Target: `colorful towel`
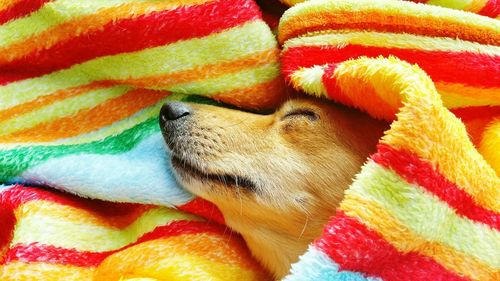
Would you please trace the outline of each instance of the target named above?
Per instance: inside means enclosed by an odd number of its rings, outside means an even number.
[[[66,280],[85,281],[142,280],[239,280],[256,281],[269,280],[268,276],[250,256],[242,239],[229,231],[222,225],[208,222],[188,213],[159,206],[124,203],[116,203],[84,199],[52,191],[16,186],[0,187],[0,281]],[[221,222],[221,216],[213,206],[205,202],[196,200],[180,208],[184,210],[204,215]]]
[[[496,18],[500,18],[500,3],[496,0],[470,0],[466,1],[458,0],[405,0],[408,1],[412,1],[416,3],[419,3],[439,6],[454,9],[466,11],[489,17]],[[282,0],[280,1],[290,6],[292,6],[309,0]]]
[[[0,280],[268,280],[268,276],[251,258],[241,239],[219,224],[224,220],[211,204],[192,197],[178,187],[172,176],[157,124],[158,107],[167,99],[203,101],[183,94],[189,93],[206,95],[222,101],[249,108],[271,108],[284,97],[277,62],[277,45],[268,27],[261,20],[257,6],[250,0],[135,1],[7,0],[0,10],[0,80],[0,183],[20,182],[62,189],[91,199],[85,199],[53,191],[16,185],[0,187]],[[290,84],[308,93],[327,97],[388,120],[395,120],[379,146],[348,191],[337,214],[293,269],[289,280],[500,280],[500,181],[498,176],[500,169],[499,25],[497,20],[449,9],[388,0],[338,0],[334,1],[313,1],[295,6],[281,20],[279,38],[284,45],[282,70]],[[94,199],[177,206],[180,210],[138,204],[102,202]],[[377,57],[381,55],[400,57],[351,59],[360,56]],[[423,70],[400,60],[418,64]]]
[[[225,0],[155,1],[107,0],[89,1],[57,0],[51,1],[14,0],[1,3],[0,16],[0,183],[20,183],[50,186],[86,197],[115,201],[172,205],[184,204],[191,197],[179,188],[169,171],[169,166],[157,120],[160,106],[168,99],[184,99],[180,94],[185,93],[208,96],[217,100],[249,108],[267,108],[275,106],[283,97],[283,83],[279,72],[277,43],[270,29],[261,19],[259,8],[252,0]]]
[[[367,112],[375,117],[393,121],[378,147],[348,190],[338,211],[326,227],[322,236],[313,243],[285,280],[500,280],[500,157],[500,24],[497,20],[452,10],[397,1],[371,1],[367,0],[321,1],[302,3],[287,11],[280,21],[279,35],[284,47],[282,62],[285,78],[297,88],[310,94],[326,97]],[[445,107],[464,117],[464,123]],[[399,59],[417,64],[426,72]],[[373,58],[350,59],[365,55]]]
[[[0,184],[18,183],[56,188],[84,197],[102,200],[175,206],[193,214],[203,214],[207,203],[201,203],[179,187],[170,171],[169,159],[158,125],[159,108],[167,100],[207,101],[183,94],[203,95],[219,101],[252,109],[273,108],[284,96],[284,85],[279,71],[277,42],[269,27],[262,20],[259,8],[252,0],[191,0],[187,1],[129,0],[99,0],[87,1],[65,0],[9,0],[0,2]],[[240,238],[223,227],[176,210],[142,205],[115,204],[83,199],[37,189],[16,186],[3,188],[0,197],[0,280],[115,280],[141,278],[148,280],[264,280],[268,277],[253,261]]]
[[[281,20],[279,37],[284,49],[282,54],[283,72],[287,80],[295,86],[309,93],[330,98],[351,106],[368,108],[370,114],[376,117],[392,120],[399,107],[395,100],[382,97],[372,101],[353,96],[345,89],[346,95],[339,95],[335,79],[331,78],[337,63],[361,56],[375,57],[392,55],[421,67],[432,79],[445,105],[460,117],[468,127],[472,140],[489,163],[500,174],[500,114],[500,21],[468,13],[437,7],[421,5],[400,1],[343,0],[345,1],[312,1],[301,4],[287,11]],[[380,92],[386,90],[386,83],[378,83],[370,92]]]

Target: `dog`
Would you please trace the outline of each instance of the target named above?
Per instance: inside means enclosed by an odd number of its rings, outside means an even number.
[[[387,123],[373,119],[363,113],[323,100],[310,98],[306,99],[293,99],[286,102],[273,114],[263,115],[207,105],[172,102],[164,104],[160,113],[160,124],[162,132],[171,154],[172,167],[178,180],[188,191],[213,203],[220,209],[228,226],[242,235],[253,255],[277,278],[282,278],[289,272],[290,266],[307,250],[308,244],[320,235],[325,224],[334,213],[343,197],[343,192],[351,183],[353,178],[367,158],[375,149],[378,141],[387,127]]]

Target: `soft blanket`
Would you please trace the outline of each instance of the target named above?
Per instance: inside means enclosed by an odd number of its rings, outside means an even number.
[[[93,199],[86,199],[49,190],[15,185],[0,187],[0,280],[266,280],[270,277],[252,260],[241,239],[223,227],[223,219],[211,204],[194,198],[178,187],[172,175],[156,121],[159,107],[168,99],[208,102],[185,93],[209,96],[216,100],[251,109],[273,108],[285,96],[277,62],[279,53],[276,41],[253,1],[150,1],[48,1],[8,0],[0,8],[0,104],[0,183],[20,183],[55,188]],[[500,190],[500,95],[500,25],[496,20],[459,11],[398,1],[341,0],[304,2],[289,10],[281,19],[278,35],[282,48],[282,72],[289,83],[306,93],[326,97],[394,122],[347,193],[345,199],[324,233],[293,268],[288,280],[498,280],[500,268]],[[491,18],[499,14],[494,0],[476,4],[487,4]],[[138,203],[176,206],[178,210]],[[360,56],[377,57],[351,60]]]
[[[500,130],[500,23],[495,20],[452,10],[395,1],[312,1],[298,5],[286,12],[280,22],[279,37],[284,46],[282,62],[284,75],[297,88],[314,95],[326,97],[367,112],[375,117],[394,121],[380,142],[376,153],[370,157],[347,192],[337,213],[325,228],[324,233],[293,268],[292,273],[286,280],[366,280],[371,278],[386,280],[498,280],[500,276],[500,180],[499,176]],[[349,60],[363,55],[372,57],[389,56],[389,59],[367,58]],[[418,64],[426,72],[399,59]],[[447,109],[464,118],[464,123]],[[468,125],[471,139],[464,124]]]

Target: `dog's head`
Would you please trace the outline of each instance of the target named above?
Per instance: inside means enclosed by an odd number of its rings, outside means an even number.
[[[183,186],[193,193],[212,202],[220,208],[228,225],[244,235],[248,242],[247,232],[257,229],[261,232],[274,231],[300,239],[310,240],[319,235],[323,225],[334,212],[347,187],[380,136],[381,126],[373,127],[373,121],[355,111],[338,106],[330,102],[312,99],[290,100],[272,115],[260,115],[213,106],[175,102],[164,104],[160,116],[160,124],[167,144],[171,151],[172,163],[177,177]]]

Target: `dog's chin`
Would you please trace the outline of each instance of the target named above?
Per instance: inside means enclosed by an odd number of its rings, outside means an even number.
[[[252,192],[256,191],[256,185],[252,180],[246,177],[227,173],[213,173],[199,167],[198,165],[174,155],[171,159],[172,166],[177,176],[182,183],[189,186],[193,181],[210,186],[223,186],[229,188],[240,188],[246,191]]]

